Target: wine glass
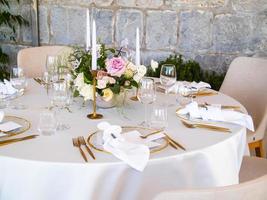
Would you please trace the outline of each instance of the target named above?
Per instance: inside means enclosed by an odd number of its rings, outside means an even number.
[[[147,77],[143,78],[142,78],[140,82],[140,87],[138,91],[138,96],[137,94],[138,99],[141,103],[145,105],[145,121],[141,124],[144,126],[149,126],[148,122],[147,109],[148,105],[153,103],[156,99],[156,95],[155,86],[154,80],[150,78],[145,78]]]
[[[51,103],[51,107],[53,108],[55,107],[58,112],[56,112],[56,114],[58,121],[57,130],[61,131],[62,130],[68,129],[70,128],[69,125],[64,124],[61,119],[65,117],[61,117],[60,115],[62,112],[62,110],[66,109],[66,107],[69,101],[69,88],[67,82],[64,80],[59,80],[57,81],[52,83],[52,88],[50,97]]]
[[[176,69],[175,65],[169,64],[164,64],[161,69],[160,76],[160,81],[161,85],[165,88],[165,94],[168,94],[169,88],[170,88],[174,85],[175,85],[177,77],[176,73]]]
[[[58,61],[58,56],[56,56],[48,55],[46,58],[46,70],[49,75],[52,82],[57,81],[59,78],[58,67],[57,69]]]
[[[22,96],[24,93],[25,89],[27,85],[27,81],[25,76],[24,71],[22,68],[15,66],[11,68],[10,75],[10,83],[12,84],[13,88],[17,89],[18,92],[17,92],[16,96]],[[15,109],[25,109],[28,107],[20,103],[16,103],[18,104],[14,104],[13,107]]]

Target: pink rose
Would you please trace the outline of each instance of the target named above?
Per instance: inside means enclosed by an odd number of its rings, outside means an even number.
[[[111,76],[115,76],[119,77],[124,73],[126,68],[126,64],[124,60],[120,57],[113,57],[113,58],[106,61],[106,64],[107,68],[106,66],[107,71]]]
[[[108,73],[104,71],[98,71],[97,74],[97,79],[102,79],[103,77],[108,75]]]

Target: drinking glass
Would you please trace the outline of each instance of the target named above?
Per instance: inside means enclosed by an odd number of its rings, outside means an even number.
[[[147,109],[148,105],[153,103],[156,99],[156,95],[155,86],[154,80],[150,78],[146,78],[146,77],[142,79],[141,79],[140,83],[140,87],[138,91],[138,96],[137,94],[138,99],[141,103],[145,105],[145,121],[141,124],[144,126],[149,126],[148,120],[148,116]]]
[[[194,97],[192,89],[188,86],[186,85],[182,85],[178,87],[177,93],[177,97],[176,99],[178,103],[182,106],[184,106],[189,103],[192,102]]]
[[[15,66],[16,67],[12,67],[10,73],[10,82],[14,88],[18,90],[16,96],[22,96],[24,93],[25,89],[27,85],[27,81],[25,76],[24,71],[22,68]],[[15,103],[13,106],[14,109],[25,109],[28,107],[23,104],[18,102],[19,103]]]
[[[57,81],[59,78],[58,67],[57,69],[58,63],[58,56],[47,55],[49,56],[46,57],[46,70],[48,73],[50,77],[50,80],[53,82]]]
[[[158,104],[154,104],[153,107],[151,115],[150,127],[152,128],[159,129],[163,129],[167,128],[168,124],[167,117],[167,107],[164,105]]]
[[[17,68],[16,66],[11,68],[10,77],[10,81],[13,87],[18,90],[18,96],[23,95],[24,92],[26,87],[26,81],[27,81],[25,76],[24,74],[24,70],[22,68],[18,67]]]
[[[51,77],[48,72],[44,72],[43,75],[42,79],[44,84],[43,85],[46,90],[47,95],[49,95],[49,90],[51,86],[52,83],[51,78]]]
[[[61,131],[62,130],[63,130],[71,128],[67,125],[62,123],[60,113],[61,115],[62,109],[63,111],[66,107],[68,103],[69,99],[69,88],[67,82],[64,80],[58,80],[60,81],[53,82],[52,85],[52,90],[50,95],[51,101],[51,105],[53,109],[55,107],[58,112],[56,112],[56,116],[58,120],[58,123],[57,130]],[[63,116],[62,117],[63,119]]]
[[[52,135],[56,133],[57,125],[57,121],[55,116],[53,112],[49,111],[44,111],[41,113],[40,114],[38,126],[38,131],[43,135]]]
[[[168,94],[169,87],[170,89],[176,82],[177,77],[176,73],[176,69],[175,65],[169,64],[164,64],[161,69],[160,76],[160,81],[161,85],[165,88],[165,94]]]
[[[7,95],[0,91],[0,109],[3,109],[8,107],[9,103],[9,99],[8,95]]]

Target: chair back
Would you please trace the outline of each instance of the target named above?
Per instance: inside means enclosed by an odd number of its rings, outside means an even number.
[[[229,200],[253,200],[251,199],[260,200],[266,200],[267,194],[266,186],[267,184],[267,175],[265,175],[257,179],[240,184],[230,186],[213,188],[209,189],[193,189],[174,191],[165,192],[158,195],[154,200]]]
[[[252,116],[255,126],[255,130],[261,134],[260,139],[264,138],[264,133],[266,128],[267,120],[267,59],[247,57],[239,57],[234,59],[230,65],[225,78],[221,87],[220,92],[224,93],[234,98],[244,105],[248,112]],[[262,129],[260,131],[256,129]]]
[[[37,77],[41,77],[46,69],[46,60],[47,56],[51,55],[52,56],[58,55],[64,52],[65,51],[71,51],[71,48],[66,46],[40,46],[42,47],[37,47],[27,48],[23,49],[18,52],[17,61],[18,66],[24,69],[25,73],[26,76],[30,78]]]

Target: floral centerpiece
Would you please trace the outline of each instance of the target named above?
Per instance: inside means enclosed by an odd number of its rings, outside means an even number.
[[[104,44],[100,44],[102,45],[98,45],[97,60],[98,70],[96,80],[97,81],[96,85],[97,99],[101,102],[109,102],[106,107],[113,107],[116,103],[116,97],[127,89],[137,88],[140,80],[146,73],[146,67],[142,65],[138,66],[135,65],[131,62],[121,56],[121,51],[117,51],[112,48],[106,48]],[[74,86],[75,89],[74,96],[81,96],[85,100],[93,100],[93,77],[91,73],[91,61],[92,57],[91,53],[84,50],[80,48],[75,48],[73,53],[69,56],[73,66]]]

